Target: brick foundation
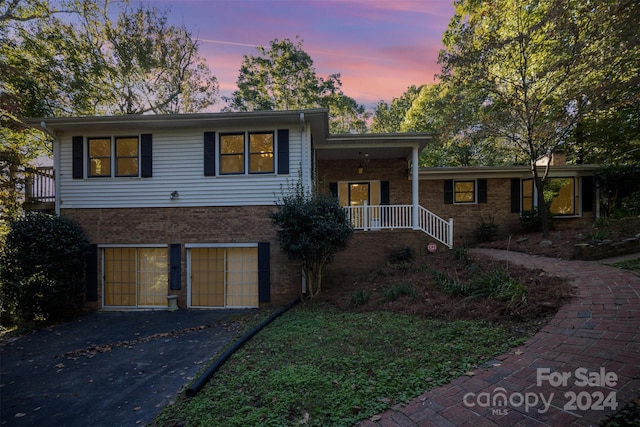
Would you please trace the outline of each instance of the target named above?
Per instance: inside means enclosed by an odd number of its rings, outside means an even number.
[[[246,206],[240,207],[157,208],[135,209],[63,209],[61,214],[75,221],[81,226],[92,242],[99,245],[110,244],[135,245],[150,244],[173,244],[178,243],[182,245],[181,267],[182,271],[181,290],[168,292],[178,296],[178,306],[184,308],[187,302],[187,286],[186,243],[245,243],[270,242],[271,284],[271,305],[283,305],[300,295],[301,271],[300,264],[290,260],[281,252],[275,229],[272,225],[268,214],[275,208],[268,206]],[[90,308],[97,309],[102,307],[102,290],[98,289],[99,301]],[[100,261],[98,267],[98,277],[102,277]]]

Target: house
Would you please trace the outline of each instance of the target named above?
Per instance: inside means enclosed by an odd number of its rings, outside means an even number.
[[[388,248],[405,244],[420,249],[435,241],[443,248],[453,246],[454,239],[466,240],[481,219],[491,216],[505,232],[518,225],[520,212],[536,205],[527,167],[495,168],[417,168],[419,153],[431,140],[431,134],[329,135],[327,109],[293,111],[270,111],[152,116],[124,116],[33,119],[28,122],[53,136],[55,183],[55,211],[78,222],[93,243],[88,262],[86,299],[96,310],[167,308],[168,300],[177,299],[177,306],[186,308],[249,307],[286,303],[300,294],[302,279],[300,263],[292,262],[280,251],[277,234],[269,218],[282,191],[297,181],[335,195],[345,207],[357,232],[349,248],[337,257],[334,269],[373,265],[386,260]],[[551,169],[560,186],[557,205],[552,205],[561,216],[574,219],[594,217],[593,167],[581,166],[558,166]],[[29,194],[37,200],[35,188]]]

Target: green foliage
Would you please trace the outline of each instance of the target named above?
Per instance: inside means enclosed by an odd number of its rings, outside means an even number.
[[[498,226],[494,221],[493,217],[488,220],[481,218],[480,222],[476,228],[474,233],[476,238],[479,242],[488,242],[494,240],[497,234]]]
[[[537,232],[542,231],[542,223],[540,215],[538,209],[533,209],[533,210],[521,212],[519,222],[525,233]],[[547,204],[547,218],[549,229],[554,229],[554,221],[553,216],[548,209],[549,206]]]
[[[359,290],[357,291],[351,295],[350,302],[350,306],[353,307],[357,307],[362,306],[367,304],[370,299],[372,292],[370,291],[363,290]]]
[[[640,393],[638,396],[631,399],[628,404],[623,407],[620,411],[602,420],[599,425],[602,427],[640,427]]]
[[[636,216],[640,207],[640,167],[637,165],[611,165],[602,168],[596,172],[596,178],[599,185],[600,199],[603,215],[607,217],[615,217]]]
[[[298,306],[275,321],[234,354],[200,393],[190,400],[180,400],[163,411],[155,421],[155,425],[223,425],[228,427],[255,425],[273,426],[296,425],[319,426],[350,426],[448,381],[470,370],[481,361],[505,351],[517,343],[505,328],[481,322],[469,321],[434,321],[386,312],[351,313],[339,311],[325,305],[313,303]]]
[[[613,264],[611,264],[615,267],[627,270],[633,271],[640,272],[640,258],[634,258],[636,259],[631,259],[617,262]]]
[[[86,250],[89,242],[81,229],[68,218],[40,213],[33,213],[12,222],[0,259],[0,292],[4,309],[9,311],[18,320],[29,322],[35,320],[55,321],[67,320],[80,314],[84,301],[84,267]]]
[[[302,40],[297,38],[295,43],[289,39],[273,39],[268,47],[258,46],[258,55],[244,55],[237,82],[237,89],[230,98],[224,98],[230,104],[224,110],[233,111],[278,110],[292,110],[324,107],[329,109],[330,131],[334,133],[360,132],[366,129],[366,122],[369,116],[364,107],[342,92],[341,87],[340,74],[332,74],[325,78],[317,76],[311,56],[303,50]]]
[[[404,263],[409,262],[413,260],[415,256],[415,249],[411,246],[396,246],[391,249],[389,257],[389,261],[391,264]]]
[[[45,2],[38,2],[46,12],[27,22],[17,19],[10,20],[11,42],[0,45],[0,57],[4,58],[3,85],[7,93],[15,96],[22,117],[160,113],[187,113],[201,111],[215,102],[218,89],[217,81],[198,52],[199,43],[184,26],[168,25],[168,13],[151,7],[130,7],[127,3],[94,0],[82,2],[58,2],[56,11]]]
[[[460,297],[479,298],[494,298],[508,303],[512,306],[516,306],[526,304],[527,300],[527,290],[523,285],[511,277],[507,271],[503,269],[494,269],[486,272],[479,264],[471,263],[464,268],[470,273],[471,279],[465,281],[459,278],[457,272],[455,278],[450,274],[439,271],[431,271],[431,278],[440,289],[448,295]]]
[[[302,261],[306,279],[308,297],[313,297],[320,291],[323,267],[330,262],[337,252],[346,248],[353,233],[353,228],[347,216],[344,208],[340,206],[338,199],[315,191],[307,191],[300,182],[290,187],[277,203],[277,210],[270,215],[273,224],[277,229],[278,237],[282,249],[290,259]]]
[[[413,284],[406,282],[399,282],[390,287],[385,289],[383,295],[382,302],[394,302],[403,297],[407,297],[411,302],[418,300],[419,296],[418,290],[416,288]]]

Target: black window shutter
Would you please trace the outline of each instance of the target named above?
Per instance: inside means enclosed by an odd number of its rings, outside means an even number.
[[[91,302],[98,301],[98,248],[96,244],[91,244],[88,248],[85,259],[85,295],[86,301]]]
[[[381,181],[380,184],[380,190],[381,194],[380,197],[380,201],[381,205],[390,205],[390,192],[389,181]]]
[[[511,178],[511,213],[520,213],[521,199],[521,180],[518,178]]]
[[[281,129],[277,131],[278,147],[277,149],[278,153],[278,167],[277,174],[289,174],[289,129]]]
[[[83,167],[84,163],[84,138],[81,136],[73,136],[72,139],[72,179],[80,179],[84,178],[84,171]]]
[[[444,204],[453,204],[454,195],[453,192],[453,180],[445,180],[444,183]]]
[[[270,302],[270,242],[260,242],[258,245],[258,280],[259,302]]]
[[[169,257],[170,271],[169,282],[171,290],[181,290],[181,244],[169,244]]]
[[[215,144],[215,140],[216,132],[204,132],[204,176],[216,176],[215,162],[216,152]]]
[[[330,184],[329,182],[329,187],[331,196],[335,198],[338,198],[338,183],[336,182],[331,182]]]
[[[477,182],[477,187],[478,203],[487,203],[487,179],[478,179]]]
[[[582,212],[592,212],[594,208],[594,176],[586,176],[581,178],[582,180],[582,192],[581,196],[582,204]]]
[[[145,178],[152,177],[152,134],[141,134],[141,177]]]

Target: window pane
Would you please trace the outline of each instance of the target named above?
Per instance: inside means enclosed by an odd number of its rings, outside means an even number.
[[[109,157],[105,158],[90,158],[90,165],[89,176],[110,176],[111,172],[111,161]]]
[[[243,153],[238,155],[224,155],[220,157],[221,165],[221,173],[223,174],[244,173],[244,157]]]
[[[575,213],[574,178],[554,178],[547,181],[544,192],[545,194],[545,201],[550,202],[550,212],[556,215],[574,215]]]
[[[455,181],[455,203],[471,203],[475,202],[475,181]]]
[[[134,138],[116,138],[116,155],[119,157],[138,157],[138,137]]]
[[[250,153],[273,153],[273,133],[261,133],[259,134],[250,134]]]
[[[256,133],[254,134],[250,134],[249,139],[250,160],[249,171],[251,173],[272,173],[274,170],[274,164],[273,133]]]
[[[89,157],[110,157],[111,153],[111,140],[107,138],[102,138],[100,139],[89,139]]]
[[[164,306],[168,303],[166,298],[168,290],[168,251],[164,248],[140,248],[138,251],[138,305],[143,306]]]
[[[270,173],[274,171],[274,166],[273,153],[257,154],[252,153],[250,156],[250,173]]]
[[[108,248],[104,250],[104,306],[135,306],[137,302],[136,299],[136,252],[135,248]]]
[[[221,154],[229,154],[244,153],[244,134],[237,134],[233,135],[221,135],[220,140],[220,146]]]
[[[116,175],[119,176],[138,176],[138,158],[118,158],[116,166],[117,166],[117,170]]]

